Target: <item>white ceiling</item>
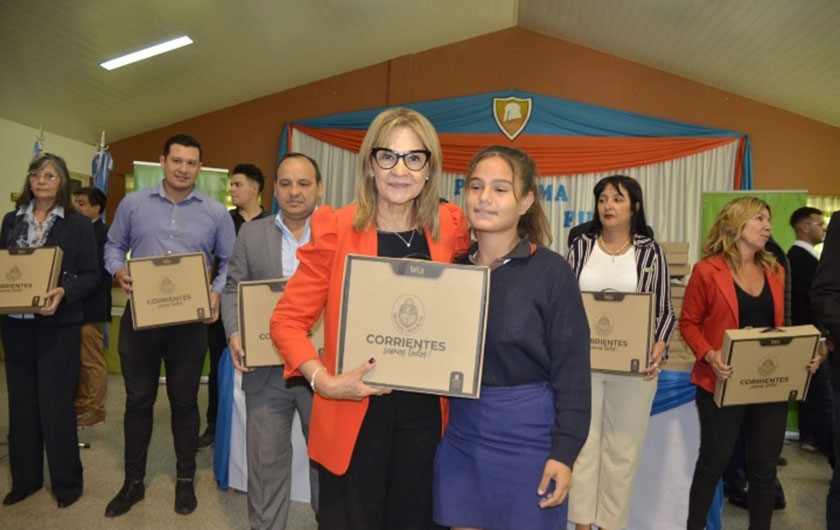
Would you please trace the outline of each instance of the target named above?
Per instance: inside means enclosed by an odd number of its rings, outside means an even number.
[[[840,0],[365,0],[259,0],[236,2],[225,0],[2,0],[0,7],[0,117],[93,144],[104,128],[109,142],[221,108],[379,62],[518,25],[658,68],[840,127]],[[101,61],[187,33],[196,43],[174,52],[110,72],[97,66]]]

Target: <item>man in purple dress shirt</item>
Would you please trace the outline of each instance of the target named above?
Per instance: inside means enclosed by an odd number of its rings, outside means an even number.
[[[199,381],[207,346],[206,324],[218,319],[220,294],[225,284],[229,259],[232,253],[235,236],[233,221],[222,204],[199,191],[194,185],[201,166],[201,147],[195,139],[186,135],[176,135],[166,141],[160,160],[165,177],[157,187],[134,192],[126,196],[119,205],[108,235],[104,256],[106,268],[128,295],[132,290],[132,280],[125,268],[126,254],[129,250],[133,258],[203,251],[209,268],[214,254],[220,267],[212,283],[210,295],[212,316],[206,323],[192,323],[145,330],[133,330],[131,308],[127,306],[121,322],[118,347],[126,391],[126,408],[124,420],[125,452],[125,481],[120,491],[107,506],[105,516],[112,517],[122,515],[145,496],[144,478],[161,362],[165,364],[167,392],[171,409],[171,423],[177,460],[177,477],[174,509],[179,514],[191,514],[197,504],[193,486],[200,419],[197,403]]]

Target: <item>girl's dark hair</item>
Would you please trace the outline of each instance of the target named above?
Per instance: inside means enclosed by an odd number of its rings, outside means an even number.
[[[643,205],[643,197],[641,188],[638,182],[631,177],[624,175],[610,175],[600,180],[595,186],[593,191],[595,200],[593,219],[588,233],[599,234],[604,230],[598,214],[598,201],[601,194],[605,189],[607,185],[611,185],[617,190],[620,195],[625,196],[625,190],[630,202],[631,214],[631,235],[637,234],[648,237],[651,237],[645,217]]]
[[[546,245],[551,243],[552,239],[550,226],[539,200],[539,193],[536,180],[538,174],[535,162],[527,153],[515,148],[498,145],[493,145],[482,150],[474,156],[469,165],[466,179],[468,181],[479,162],[492,156],[497,156],[503,159],[511,168],[514,174],[514,194],[517,200],[531,192],[533,194],[534,200],[530,208],[519,218],[518,225],[519,237],[528,236],[530,241],[538,245]]]
[[[17,208],[28,206],[34,197],[31,188],[28,176],[30,172],[39,172],[48,165],[52,165],[55,169],[61,181],[57,193],[55,206],[62,206],[66,212],[74,211],[70,186],[70,179],[68,170],[66,164],[62,158],[56,155],[49,153],[43,153],[33,158],[27,170],[21,195],[17,200],[15,204]]]

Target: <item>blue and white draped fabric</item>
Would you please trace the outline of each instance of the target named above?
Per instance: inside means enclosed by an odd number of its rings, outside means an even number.
[[[745,139],[741,184],[741,189],[752,189],[753,182],[750,137],[740,132],[663,119],[625,111],[516,90],[496,92],[414,103],[408,103],[402,106],[418,111],[430,120],[438,133],[498,133],[497,123],[486,111],[489,101],[496,97],[530,98],[533,102],[532,108],[540,110],[531,115],[527,125],[526,135],[555,135],[605,137],[736,137]],[[321,128],[352,129],[367,129],[374,117],[386,108],[382,107],[295,121],[297,125]],[[288,151],[289,133],[289,123],[285,123],[283,129],[277,161]]]
[[[656,415],[694,401],[697,387],[690,383],[690,373],[664,370],[659,374],[658,387],[652,406],[651,415]],[[707,520],[707,530],[720,530],[722,526],[723,493],[722,482],[719,482],[715,497],[711,506]]]

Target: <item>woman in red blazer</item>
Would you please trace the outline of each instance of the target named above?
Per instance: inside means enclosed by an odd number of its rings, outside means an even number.
[[[732,376],[732,368],[723,362],[721,351],[725,330],[752,327],[782,327],[784,318],[784,271],[764,248],[771,231],[771,214],[769,205],[758,198],[745,196],[729,201],[719,214],[703,245],[704,259],[695,265],[685,295],[679,323],[681,334],[697,358],[690,381],[699,387],[696,398],[701,430],[701,444],[690,491],[687,529],[705,529],[707,515],[719,480],[728,462],[740,428],[744,425],[747,443],[748,499],[751,529],[769,529],[773,509],[776,463],[782,449],[787,412],[786,402],[718,407],[713,399],[717,379],[724,380]]]
[[[449,263],[469,249],[468,227],[462,210],[451,204],[439,205],[439,182],[441,170],[441,152],[436,133],[427,119],[413,110],[395,108],[382,112],[372,123],[364,139],[358,156],[355,203],[338,210],[323,205],[312,215],[312,241],[297,252],[300,264],[271,318],[271,337],[285,361],[285,376],[304,375],[315,391],[309,435],[309,456],[321,464],[319,479],[320,494],[319,521],[320,529],[433,528],[431,497],[434,453],[441,436],[443,420],[442,400],[434,396],[396,391],[391,393],[362,383],[362,376],[374,367],[375,358],[352,371],[335,376],[336,343],[345,258],[348,253],[398,258],[409,257]],[[320,359],[306,333],[324,311],[325,340],[323,355]]]

